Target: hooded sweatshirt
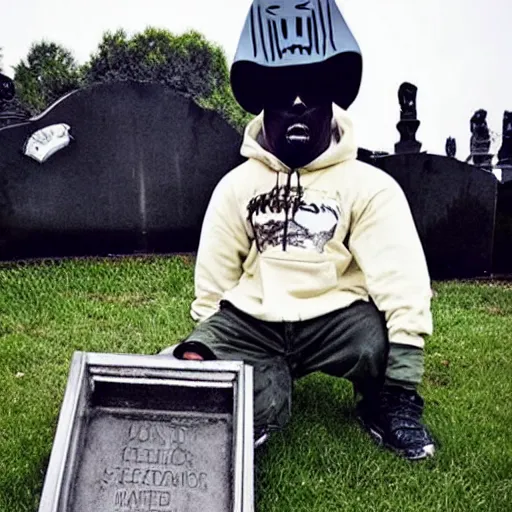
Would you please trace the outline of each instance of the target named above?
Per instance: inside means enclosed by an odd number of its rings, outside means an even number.
[[[203,321],[218,310],[220,300],[226,300],[249,315],[265,321],[298,321],[310,319],[348,306],[356,301],[373,299],[378,309],[385,314],[390,343],[423,349],[425,335],[432,333],[432,319],[430,309],[431,287],[425,258],[407,200],[398,184],[385,172],[356,160],[357,153],[352,124],[345,111],[333,104],[332,140],[325,152],[303,168],[292,170],[257,142],[263,126],[263,113],[251,121],[246,128],[241,153],[248,160],[223,177],[214,191],[204,219],[195,268],[195,299],[190,310],[195,321]]]

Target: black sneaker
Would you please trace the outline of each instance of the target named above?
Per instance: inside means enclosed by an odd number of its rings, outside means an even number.
[[[363,426],[378,443],[394,451],[399,455],[409,460],[418,460],[433,456],[435,452],[435,446],[433,438],[420,420],[423,412],[424,402],[420,395],[415,391],[407,390],[403,388],[390,386],[383,389],[376,400],[362,399],[357,405],[357,414]]]

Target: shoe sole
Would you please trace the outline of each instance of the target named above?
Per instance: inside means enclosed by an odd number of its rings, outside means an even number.
[[[268,433],[264,433],[264,434],[254,441],[254,448],[256,449],[262,446],[267,442],[269,438],[269,434]]]

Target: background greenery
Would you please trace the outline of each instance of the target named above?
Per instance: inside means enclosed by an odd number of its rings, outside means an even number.
[[[433,306],[436,330],[427,343],[426,376],[422,389],[427,405],[425,417],[440,445],[436,459],[413,464],[376,447],[359,428],[353,415],[351,387],[344,381],[316,374],[299,381],[294,394],[294,417],[286,432],[275,436],[257,458],[257,499],[259,512],[378,512],[468,511],[506,512],[512,509],[512,284],[487,281],[435,283]],[[184,337],[193,327],[188,312],[193,293],[193,262],[183,257],[151,257],[102,260],[93,259],[0,266],[0,511],[19,512],[36,511],[73,351],[77,350],[152,354]]]
[[[32,115],[39,114],[64,95],[74,90],[99,83],[127,80],[159,83],[192,99],[205,108],[216,110],[240,132],[251,117],[236,103],[230,88],[229,71],[224,51],[217,45],[210,43],[198,32],[190,31],[178,36],[164,29],[149,27],[143,31],[130,36],[123,30],[105,33],[96,50],[85,64],[79,65],[70,50],[57,43],[45,40],[33,43],[26,58],[14,66],[14,79],[18,99],[22,108]],[[1,67],[1,52],[0,48],[0,71]]]

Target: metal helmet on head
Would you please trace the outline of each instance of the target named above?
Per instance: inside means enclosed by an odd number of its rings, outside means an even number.
[[[231,84],[235,98],[243,108],[252,113],[257,114],[263,109],[264,95],[272,93],[272,88],[287,82],[281,78],[287,74],[294,77],[303,76],[314,83],[320,93],[330,94],[333,101],[343,108],[348,108],[358,95],[362,74],[362,59],[360,49],[334,0],[254,0],[248,13],[231,70]]]

